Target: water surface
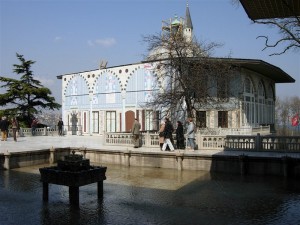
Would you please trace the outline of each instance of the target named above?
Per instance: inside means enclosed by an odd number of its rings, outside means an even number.
[[[110,224],[114,225],[129,224],[148,225],[204,224],[215,225],[224,224],[255,225],[264,224],[272,225],[291,224],[300,224],[300,182],[295,179],[286,180],[281,177],[259,177],[222,174],[211,174],[200,171],[180,171],[169,169],[130,167],[131,168],[114,165],[107,165],[107,179],[104,183],[104,196],[102,200],[97,199],[97,184],[92,184],[80,187],[80,209],[73,209],[69,204],[68,187],[49,184],[49,201],[45,203],[42,200],[42,186],[37,166],[7,171],[0,170],[0,225],[30,225],[39,224],[48,225],[52,224],[59,225],[70,224],[79,225]]]

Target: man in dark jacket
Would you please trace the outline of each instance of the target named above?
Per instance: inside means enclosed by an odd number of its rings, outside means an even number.
[[[174,130],[173,126],[168,118],[166,118],[165,121],[164,138],[165,138],[164,143],[162,149],[162,151],[165,151],[167,147],[168,145],[170,149],[172,151],[174,151],[174,147],[171,141],[173,132]]]
[[[1,138],[2,136],[1,141],[7,141],[8,131],[9,123],[7,119],[5,118],[7,117],[2,117],[2,120],[0,122]]]
[[[141,147],[140,146],[140,134],[141,124],[139,123],[137,118],[136,118],[132,126],[133,141],[134,147],[135,148]]]
[[[62,119],[63,118],[59,118],[58,127],[58,132],[59,136],[63,136],[63,124],[64,126]]]

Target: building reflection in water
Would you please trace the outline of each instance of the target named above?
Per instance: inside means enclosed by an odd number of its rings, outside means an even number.
[[[255,177],[224,174],[212,174],[200,171],[182,171],[167,169],[153,168],[125,167],[114,165],[107,165],[107,179],[104,183],[104,200],[97,200],[97,185],[93,184],[80,187],[80,209],[75,209],[69,206],[68,187],[55,185],[49,185],[49,203],[42,203],[42,185],[38,171],[38,167],[25,168],[7,171],[0,170],[0,207],[1,211],[0,224],[85,224],[216,224],[300,224],[300,182],[296,180],[290,180],[279,177]]]

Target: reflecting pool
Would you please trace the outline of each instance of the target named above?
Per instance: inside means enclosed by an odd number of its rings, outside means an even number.
[[[107,179],[104,183],[104,196],[102,200],[97,199],[97,183],[80,187],[80,209],[73,209],[69,204],[68,187],[49,184],[49,201],[45,203],[42,200],[42,184],[40,180],[39,167],[31,167],[8,171],[0,170],[0,225],[29,225],[40,224],[47,225],[53,224],[58,225],[69,224],[80,225],[109,224],[114,225],[131,224],[146,225],[181,224],[207,224],[211,225],[232,224],[246,225],[259,224],[277,225],[286,224],[300,224],[300,182],[296,180],[290,180],[279,177],[259,177],[222,174],[212,174],[200,171],[183,171],[155,168],[125,167],[114,165],[107,165]]]

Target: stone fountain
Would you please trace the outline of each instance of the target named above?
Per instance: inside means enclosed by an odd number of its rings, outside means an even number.
[[[64,157],[64,160],[58,160],[57,166],[47,167],[41,168],[39,169],[41,176],[41,181],[43,184],[43,200],[48,202],[49,188],[49,183],[59,185],[69,186],[69,201],[72,206],[79,207],[79,187],[89,184],[97,182],[98,198],[103,198],[103,182],[106,178],[105,174],[108,167],[96,166],[91,166],[89,159],[83,159],[83,156],[75,154],[75,151],[72,151],[72,154]]]

